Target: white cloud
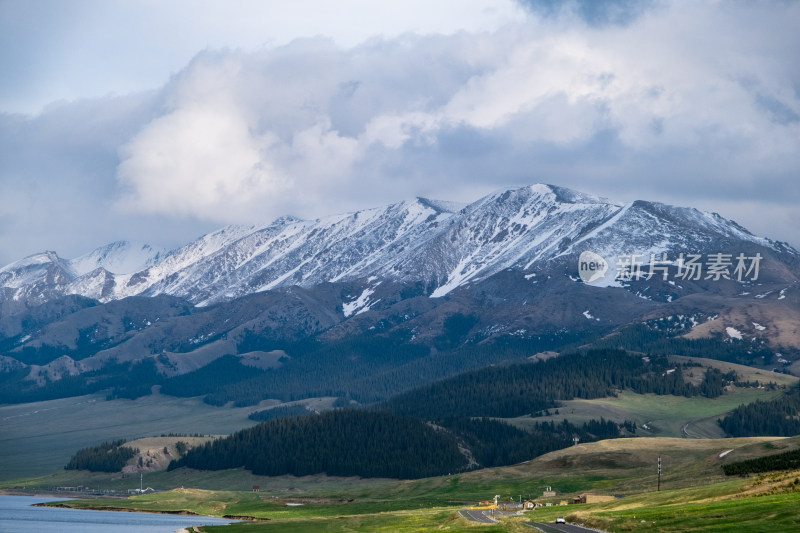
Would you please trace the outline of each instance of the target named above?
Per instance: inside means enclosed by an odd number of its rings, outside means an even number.
[[[114,98],[61,104],[36,116],[0,121],[0,176],[11,197],[30,199],[57,179],[60,193],[39,195],[41,204],[76,196],[81,206],[100,205],[109,224],[134,217],[185,224],[184,234],[193,237],[187,219],[208,223],[263,221],[285,214],[311,217],[377,205],[415,194],[470,201],[489,190],[539,181],[553,182],[622,200],[643,198],[713,209],[777,238],[789,239],[797,231],[785,214],[800,202],[796,179],[800,164],[800,77],[794,51],[800,48],[800,4],[659,3],[617,23],[589,23],[567,11],[524,15],[505,2],[497,13],[480,20],[488,5],[477,2],[460,10],[449,6],[455,19],[444,21],[439,4],[412,20],[410,8],[379,24],[379,9],[353,5],[341,12],[364,23],[348,32],[348,21],[322,8],[303,20],[298,11],[280,14],[308,36],[311,29],[329,37],[278,40],[282,46],[209,47],[195,56],[158,91],[136,99]],[[24,209],[2,211],[19,231],[26,227]],[[85,208],[83,228],[101,212]],[[733,206],[745,198],[749,203],[738,214]],[[37,182],[18,178],[20,168]],[[257,24],[242,23],[248,36]],[[225,42],[223,31],[208,42]]]
[[[554,24],[536,17],[504,27],[502,31],[471,36],[403,36],[396,39],[378,39],[347,49],[324,39],[300,40],[274,50],[204,52],[165,89],[169,112],[151,123],[124,148],[118,176],[130,193],[122,199],[129,208],[238,222],[258,214],[320,215],[330,211],[332,203],[357,207],[385,201],[386,191],[408,190],[426,173],[440,183],[427,186],[434,194],[463,196],[477,184],[502,186],[537,180],[566,181],[614,196],[614,190],[627,187],[643,198],[670,195],[677,186],[702,201],[724,182],[728,189],[758,181],[763,174],[797,163],[798,122],[775,121],[759,95],[768,94],[792,113],[798,104],[791,92],[795,78],[777,77],[771,63],[752,62],[745,46],[728,37],[740,30],[753,33],[746,16],[703,5],[689,12],[676,7],[648,12],[626,26],[589,27],[576,22]],[[494,143],[512,156],[499,162],[491,149],[482,155],[480,143]],[[707,28],[716,23],[722,35],[719,42],[708,41]],[[460,154],[457,146],[472,131],[471,146]],[[571,167],[562,162],[554,172],[552,157],[571,160]],[[704,188],[696,183],[711,174],[717,175]],[[456,161],[466,158],[478,163],[470,168]],[[467,173],[455,177],[442,175],[466,169]],[[671,172],[653,165],[673,164]],[[585,172],[606,182],[578,176]],[[686,33],[676,39],[675,27]]]
[[[264,155],[275,141],[274,136],[254,136],[249,130],[247,123],[237,112],[230,109],[189,105],[155,120],[122,149],[122,161],[119,167],[119,176],[123,186],[131,190],[122,200],[123,207],[136,211],[201,216],[223,220],[232,218],[232,214],[265,193],[279,193],[285,186],[285,179],[273,169]]]
[[[410,0],[400,3],[375,2],[370,0],[342,0],[335,2],[312,0],[169,0],[140,0],[136,2],[110,2],[106,0],[38,0],[34,2],[0,2],[0,67],[5,73],[0,89],[0,110],[14,112],[37,112],[54,100],[98,97],[156,88],[172,73],[180,70],[199,50],[228,48],[253,50],[274,48],[304,37],[327,36],[340,46],[351,47],[376,36],[391,39],[409,32],[421,34],[451,34],[461,31],[475,32],[493,30],[522,16],[522,10],[514,0]]]

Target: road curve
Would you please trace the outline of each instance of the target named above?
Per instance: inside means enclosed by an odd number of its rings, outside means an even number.
[[[489,524],[493,524],[499,522],[491,517],[488,510],[472,509],[463,509],[458,512],[462,517],[470,521]]]
[[[563,523],[559,524],[553,523],[531,522],[524,522],[523,524],[527,526],[538,530],[544,533],[603,533],[598,530],[584,527],[579,525]]]

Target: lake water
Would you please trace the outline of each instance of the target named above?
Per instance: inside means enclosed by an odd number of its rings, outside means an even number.
[[[212,517],[105,511],[97,511],[41,507],[31,507],[35,503],[54,501],[61,501],[65,499],[27,496],[12,496],[0,495],[0,533],[110,533],[172,533],[179,529],[193,525],[224,525],[233,521]]]

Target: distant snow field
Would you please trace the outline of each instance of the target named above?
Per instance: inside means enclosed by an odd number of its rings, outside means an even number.
[[[732,327],[726,327],[726,332],[730,338],[734,338],[740,340],[742,340],[742,333],[736,329]]]

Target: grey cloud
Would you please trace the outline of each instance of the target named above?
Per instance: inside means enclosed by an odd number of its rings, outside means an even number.
[[[0,113],[0,248],[0,263],[4,264],[44,250],[54,250],[66,257],[75,257],[105,243],[123,239],[151,242],[160,246],[173,246],[200,235],[204,229],[211,229],[215,225],[196,220],[177,220],[166,216],[144,217],[137,214],[120,214],[111,206],[118,189],[114,178],[118,162],[117,148],[156,114],[157,101],[152,93],[54,105],[35,117]]]
[[[800,78],[792,51],[800,48],[800,36],[785,29],[800,21],[798,5],[764,6],[647,4],[645,16],[628,2],[611,2],[605,14],[584,15],[593,24],[563,18],[556,24],[535,16],[493,32],[376,38],[346,49],[325,38],[301,39],[281,47],[251,52],[225,49],[203,51],[155,93],[62,104],[46,110],[38,117],[0,116],[0,188],[8,200],[0,208],[0,264],[47,247],[73,256],[105,242],[123,238],[167,244],[194,237],[215,226],[233,222],[264,222],[285,214],[313,217],[362,208],[420,195],[467,202],[493,190],[542,180],[625,201],[641,198],[713,209],[767,235],[800,245],[794,222],[785,214],[800,202],[796,178],[800,165],[800,99],[797,94]],[[614,9],[637,14],[623,22]],[[165,228],[155,234],[161,243],[147,237],[153,227]],[[576,2],[571,9],[588,9],[588,3]],[[746,39],[741,45],[731,41],[730,34]],[[751,20],[776,22],[754,27]]]
[[[612,25],[624,26],[630,24],[657,3],[653,0],[518,0],[520,4],[538,14],[548,17],[556,17],[568,14],[574,14],[591,26],[602,27]]]
[[[774,97],[764,94],[756,94],[756,103],[768,112],[774,121],[782,125],[787,125],[800,121],[800,115],[796,112],[788,105]]]

